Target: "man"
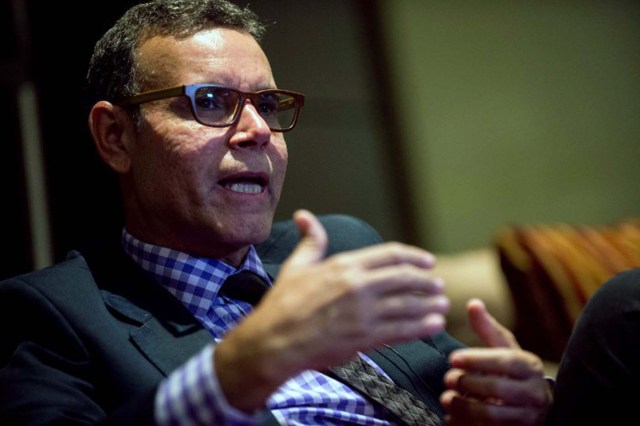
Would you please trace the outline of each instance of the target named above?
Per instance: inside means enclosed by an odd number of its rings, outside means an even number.
[[[543,421],[549,401],[539,358],[518,349],[510,334],[493,320],[479,301],[469,304],[471,323],[493,349],[465,349],[443,331],[448,304],[441,281],[430,273],[435,258],[422,249],[397,243],[382,244],[376,233],[360,221],[335,215],[320,219],[301,209],[291,222],[271,226],[285,176],[287,153],[283,132],[293,129],[305,98],[299,93],[277,89],[267,58],[257,42],[264,29],[251,12],[219,0],[160,0],[133,8],[97,43],[87,79],[96,98],[88,123],[99,155],[119,177],[125,212],[125,225],[119,247],[102,246],[73,254],[59,265],[4,282],[0,290],[3,329],[0,416],[3,424],[265,424],[347,424],[382,425],[402,422],[402,415],[360,391],[355,382],[335,372],[353,359],[407,389],[418,401],[406,407],[425,406],[430,424],[439,424],[446,409],[450,424],[535,424]],[[225,279],[251,270],[255,279],[241,279],[227,289],[232,291],[252,281],[276,281],[263,299],[245,300],[248,292],[226,293]],[[29,321],[15,321],[14,312],[29,315]]]

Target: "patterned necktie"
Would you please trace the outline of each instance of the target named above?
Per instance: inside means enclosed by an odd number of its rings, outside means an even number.
[[[385,408],[393,415],[400,424],[420,426],[438,426],[443,425],[442,420],[420,400],[411,393],[398,386],[363,359],[357,355],[342,365],[331,368],[331,372],[340,379],[359,390],[365,395]]]
[[[330,373],[336,378],[357,389],[371,400],[385,408],[400,424],[416,426],[439,426],[443,424],[440,418],[434,413],[420,400],[410,393],[392,382],[359,356],[356,356],[344,364],[330,369]],[[243,300],[255,306],[270,287],[261,277],[245,269],[228,277],[221,287],[219,294],[239,300]]]

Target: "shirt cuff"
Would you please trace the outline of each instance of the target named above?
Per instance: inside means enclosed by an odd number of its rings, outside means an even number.
[[[158,426],[182,426],[203,424],[223,424],[231,426],[241,426],[260,425],[268,415],[268,411],[260,411],[253,414],[248,414],[234,408],[227,401],[221,389],[215,374],[214,361],[215,344],[210,344],[161,382],[157,391],[155,401],[155,418]]]

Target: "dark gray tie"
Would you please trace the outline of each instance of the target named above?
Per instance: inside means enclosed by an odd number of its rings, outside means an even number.
[[[364,395],[387,410],[399,424],[416,425],[439,426],[443,424],[441,419],[420,400],[409,392],[395,384],[359,356],[356,356],[344,364],[330,369],[329,374],[360,391]],[[263,295],[269,289],[269,285],[260,277],[251,271],[243,270],[228,277],[221,287],[219,294],[232,298],[245,301],[253,305],[257,305]]]
[[[242,270],[230,276],[223,282],[218,294],[221,295],[238,300],[242,300],[247,302],[254,306],[257,305],[268,289],[270,288],[263,278],[248,270]]]
[[[443,425],[442,420],[428,407],[411,393],[398,386],[358,355],[343,364],[331,368],[331,372],[340,379],[360,391],[371,399],[388,410],[400,424],[419,426],[418,425],[438,426]]]

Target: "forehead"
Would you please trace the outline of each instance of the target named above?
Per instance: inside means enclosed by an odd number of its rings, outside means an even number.
[[[254,38],[246,32],[228,28],[217,28],[199,32],[187,38],[180,38],[161,36],[150,37],[139,46],[137,63],[141,84],[144,90],[194,83],[217,83],[244,90],[252,90],[275,86],[268,59]]]

